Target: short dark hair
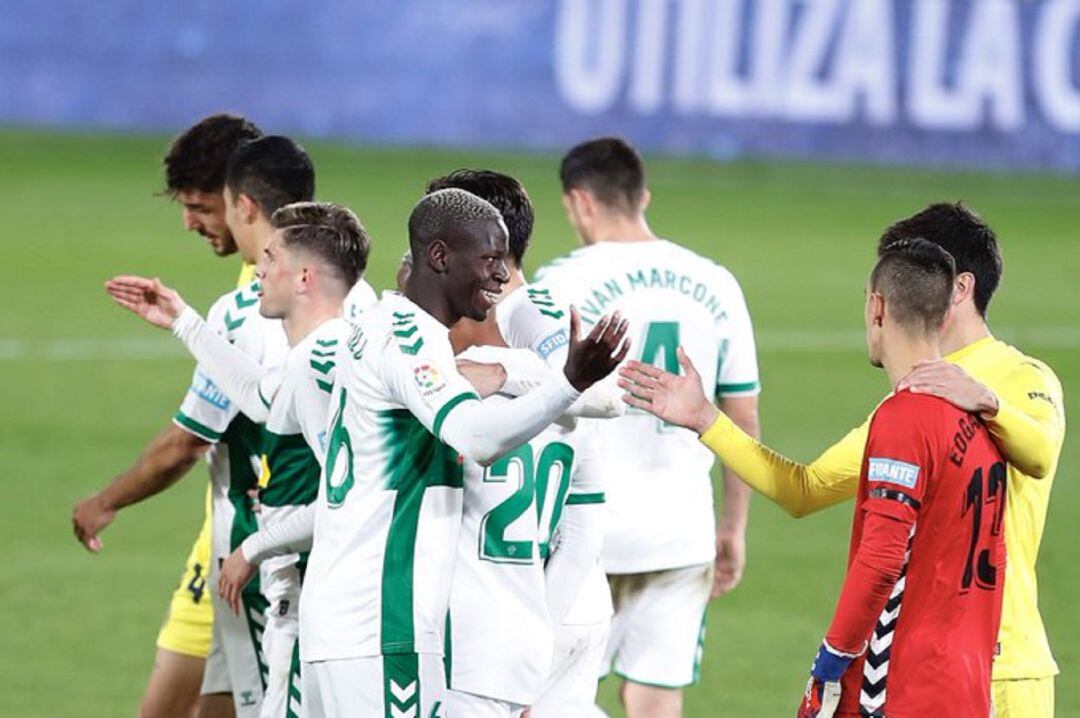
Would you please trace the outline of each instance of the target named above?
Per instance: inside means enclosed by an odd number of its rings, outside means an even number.
[[[270,217],[278,208],[291,203],[311,201],[314,197],[315,185],[314,168],[308,155],[298,144],[289,138],[278,135],[270,135],[247,143],[238,148],[229,159],[226,172],[226,184],[234,198],[244,193],[257,204],[265,216]]]
[[[957,273],[970,273],[975,277],[974,302],[977,310],[984,318],[991,300],[1000,283],[1003,272],[1003,264],[995,233],[980,216],[961,202],[932,204],[910,217],[898,221],[886,228],[879,241],[879,255],[897,241],[922,238],[940,246],[954,258]]]
[[[415,261],[434,240],[442,240],[449,243],[462,240],[471,225],[492,221],[504,226],[501,214],[495,207],[485,200],[469,192],[456,188],[447,188],[427,194],[413,208],[408,221],[410,248]]]
[[[256,125],[241,116],[229,114],[216,114],[207,117],[185,130],[173,140],[164,158],[166,193],[175,197],[180,191],[220,192],[225,184],[226,167],[229,157],[241,144],[260,138],[263,133]]]
[[[489,202],[500,212],[508,230],[509,253],[517,266],[521,267],[531,237],[534,221],[534,212],[529,196],[520,181],[508,175],[489,170],[458,169],[444,176],[431,180],[426,187],[427,194],[443,189],[456,188],[469,192]]]
[[[584,189],[590,191],[604,206],[626,213],[636,212],[640,206],[645,192],[645,176],[643,162],[637,150],[621,138],[606,137],[583,142],[572,148],[563,158],[560,167],[560,177],[564,194],[573,189]]]
[[[271,225],[282,232],[282,242],[287,247],[297,247],[314,254],[335,270],[340,280],[350,289],[360,279],[366,267],[371,244],[370,237],[357,216],[344,206],[328,202],[299,202],[285,205],[274,212],[270,218]]]
[[[926,335],[940,331],[952,301],[956,269],[954,259],[939,245],[921,238],[896,241],[881,252],[870,276],[870,289],[883,295],[890,314],[898,323]]]

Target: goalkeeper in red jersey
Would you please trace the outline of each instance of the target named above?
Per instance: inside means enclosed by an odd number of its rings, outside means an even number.
[[[1003,523],[1006,499],[1006,465],[979,418],[931,395],[901,391],[888,397],[872,417],[858,488],[847,572],[833,620],[819,651],[798,714],[799,718],[841,716],[985,718],[990,715],[990,676],[1001,611],[1005,564]],[[935,244],[919,239],[897,243],[882,252],[868,280],[865,318],[870,362],[885,369],[894,388],[919,361],[939,359],[938,337],[951,306],[955,269],[952,257]],[[633,362],[621,372],[627,402],[682,426],[708,425],[714,418],[694,394],[696,373],[680,350],[685,377],[679,377]]]

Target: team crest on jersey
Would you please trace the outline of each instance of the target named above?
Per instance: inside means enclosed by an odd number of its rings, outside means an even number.
[[[867,477],[868,481],[878,481],[896,484],[910,489],[915,488],[920,471],[920,466],[892,459],[871,457],[869,460],[868,473]]]
[[[425,361],[417,364],[414,368],[414,378],[421,393],[425,398],[431,396],[441,390],[446,386],[446,382],[437,366],[429,362]]]

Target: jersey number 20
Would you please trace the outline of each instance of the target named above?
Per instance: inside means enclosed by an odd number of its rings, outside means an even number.
[[[534,463],[532,447],[527,444],[519,447],[492,465],[485,474],[485,482],[505,482],[515,467],[521,482],[517,491],[485,515],[480,523],[480,558],[497,562],[531,564],[537,554],[542,560],[548,556],[550,538],[560,519],[570,482],[574,453],[572,447],[560,442],[554,442],[545,446]],[[508,527],[535,505],[539,545],[530,540],[506,540],[505,534]],[[558,481],[553,484],[550,479],[558,468]]]

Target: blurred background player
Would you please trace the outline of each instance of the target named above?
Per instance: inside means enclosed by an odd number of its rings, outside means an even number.
[[[139,709],[141,717],[150,718],[192,715],[198,701],[205,659],[210,650],[213,614],[211,600],[205,594],[210,558],[211,510],[208,486],[204,523],[189,555],[158,638],[153,670]],[[184,229],[203,235],[217,256],[229,256],[238,250],[225,219],[224,185],[228,159],[240,145],[263,135],[253,123],[240,116],[220,114],[207,117],[177,136],[164,158],[166,193],[181,204]],[[98,535],[114,520],[117,511],[161,491],[183,476],[208,449],[209,443],[172,422],[149,443],[134,465],[97,493],[77,503],[72,515],[76,536],[91,551],[100,551],[102,544]],[[251,265],[245,265],[239,283],[250,281]]]
[[[993,692],[997,716],[1049,718],[1054,715],[1054,677],[1058,672],[1038,607],[1036,564],[1049,504],[1050,493],[1066,430],[1062,388],[1050,366],[993,337],[986,320],[988,307],[1001,279],[1003,266],[995,233],[982,219],[962,204],[937,203],[886,228],[879,241],[879,253],[896,242],[922,237],[942,247],[954,257],[957,270],[953,312],[939,340],[946,359],[923,363],[901,380],[899,387],[942,396],[964,410],[979,413],[1008,463],[1009,500],[1006,505],[1006,543],[1009,549],[999,647],[994,663]],[[809,464],[793,462],[771,451],[720,416],[701,438],[750,485],[798,518],[854,496],[870,420],[853,430]]]
[[[857,493],[848,569],[832,625],[820,649],[799,712],[799,717],[878,715],[905,717],[936,715],[990,716],[990,677],[1000,616],[1005,564],[1004,530],[1007,484],[1005,463],[980,417],[935,397],[898,389],[876,409],[871,419]],[[867,284],[865,319],[870,362],[885,369],[894,388],[920,362],[940,359],[939,335],[953,304],[955,265],[949,253],[924,239],[894,241],[882,251]],[[685,378],[634,362],[624,371],[621,385],[628,390],[627,402],[681,425],[704,431],[717,422],[717,412],[702,398],[693,364],[680,353]]]
[[[334,204],[305,202],[283,206],[270,218],[276,233],[258,266],[261,316],[282,320],[291,350],[280,370],[265,370],[212,330],[178,294],[156,280],[130,276],[110,283],[110,292],[119,303],[158,327],[170,329],[181,338],[222,391],[252,420],[264,423],[258,523],[262,530],[280,523],[316,499],[324,447],[337,345],[347,340],[349,324],[340,318],[345,297],[362,274],[371,242],[357,219],[348,209]],[[268,668],[267,689],[260,712],[265,718],[298,715],[302,704],[296,643],[300,581],[306,558],[292,553],[263,562],[260,586],[267,605],[262,645]],[[240,616],[246,610],[238,594],[227,603]],[[218,574],[222,584],[227,569],[223,565]]]
[[[630,718],[681,715],[682,688],[696,682],[707,602],[736,587],[744,567],[749,491],[726,466],[724,472],[722,517],[716,524],[710,472],[714,459],[689,433],[637,410],[600,426],[610,528],[602,553],[615,608],[605,663],[625,680],[620,695]],[[638,359],[677,372],[676,348],[682,345],[706,372],[703,379],[723,411],[748,432],[757,436],[759,379],[752,324],[739,284],[728,270],[654,234],[644,216],[650,200],[641,159],[636,150],[618,138],[601,138],[577,145],[563,158],[560,171],[566,215],[584,246],[538,272],[538,283],[565,302],[579,306],[585,326],[614,309],[628,317]]]

